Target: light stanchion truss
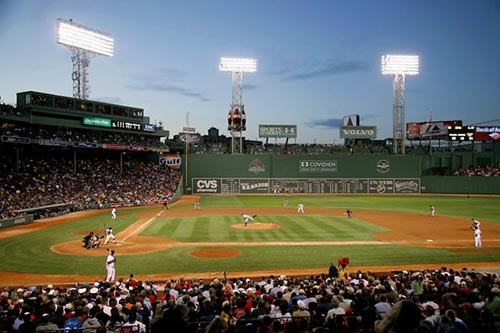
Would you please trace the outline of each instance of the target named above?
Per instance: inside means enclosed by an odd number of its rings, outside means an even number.
[[[90,94],[89,73],[90,61],[90,57],[99,55],[111,57],[114,51],[114,39],[108,34],[85,26],[72,21],[58,18],[57,21],[57,43],[68,47],[72,53],[71,57],[73,65],[72,79],[73,81],[73,98],[88,99]]]
[[[243,153],[243,137],[242,132],[246,130],[246,114],[243,102],[242,94],[243,90],[243,73],[252,73],[257,71],[257,60],[250,58],[226,58],[222,57],[219,66],[219,70],[223,72],[232,72],[232,101],[228,115],[228,129],[231,133],[232,138],[231,145],[231,153]]]
[[[405,120],[405,79],[406,75],[415,76],[419,74],[419,57],[414,55],[383,55],[381,59],[381,70],[383,75],[391,75],[393,78],[393,154],[405,154],[405,141],[406,137]]]

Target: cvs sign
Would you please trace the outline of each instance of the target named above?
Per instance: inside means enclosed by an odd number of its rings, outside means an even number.
[[[194,193],[220,193],[220,179],[198,179],[194,178],[193,181]]]

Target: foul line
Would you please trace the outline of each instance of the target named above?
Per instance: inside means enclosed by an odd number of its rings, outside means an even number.
[[[163,214],[164,210],[162,209],[161,211],[154,216],[149,219],[140,225],[128,235],[121,240],[120,242],[123,243],[129,238],[136,235],[146,228],[147,226],[162,214]],[[174,206],[177,202],[175,202],[170,206]]]

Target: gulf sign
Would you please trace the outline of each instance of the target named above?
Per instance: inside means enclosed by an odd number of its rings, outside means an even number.
[[[169,168],[174,169],[178,169],[180,168],[182,164],[182,160],[180,155],[178,154],[161,154],[159,158],[159,161],[160,165],[168,166]]]

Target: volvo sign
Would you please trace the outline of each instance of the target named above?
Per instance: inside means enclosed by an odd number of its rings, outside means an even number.
[[[351,139],[372,139],[376,138],[377,135],[376,126],[342,126],[340,129],[340,138]]]

